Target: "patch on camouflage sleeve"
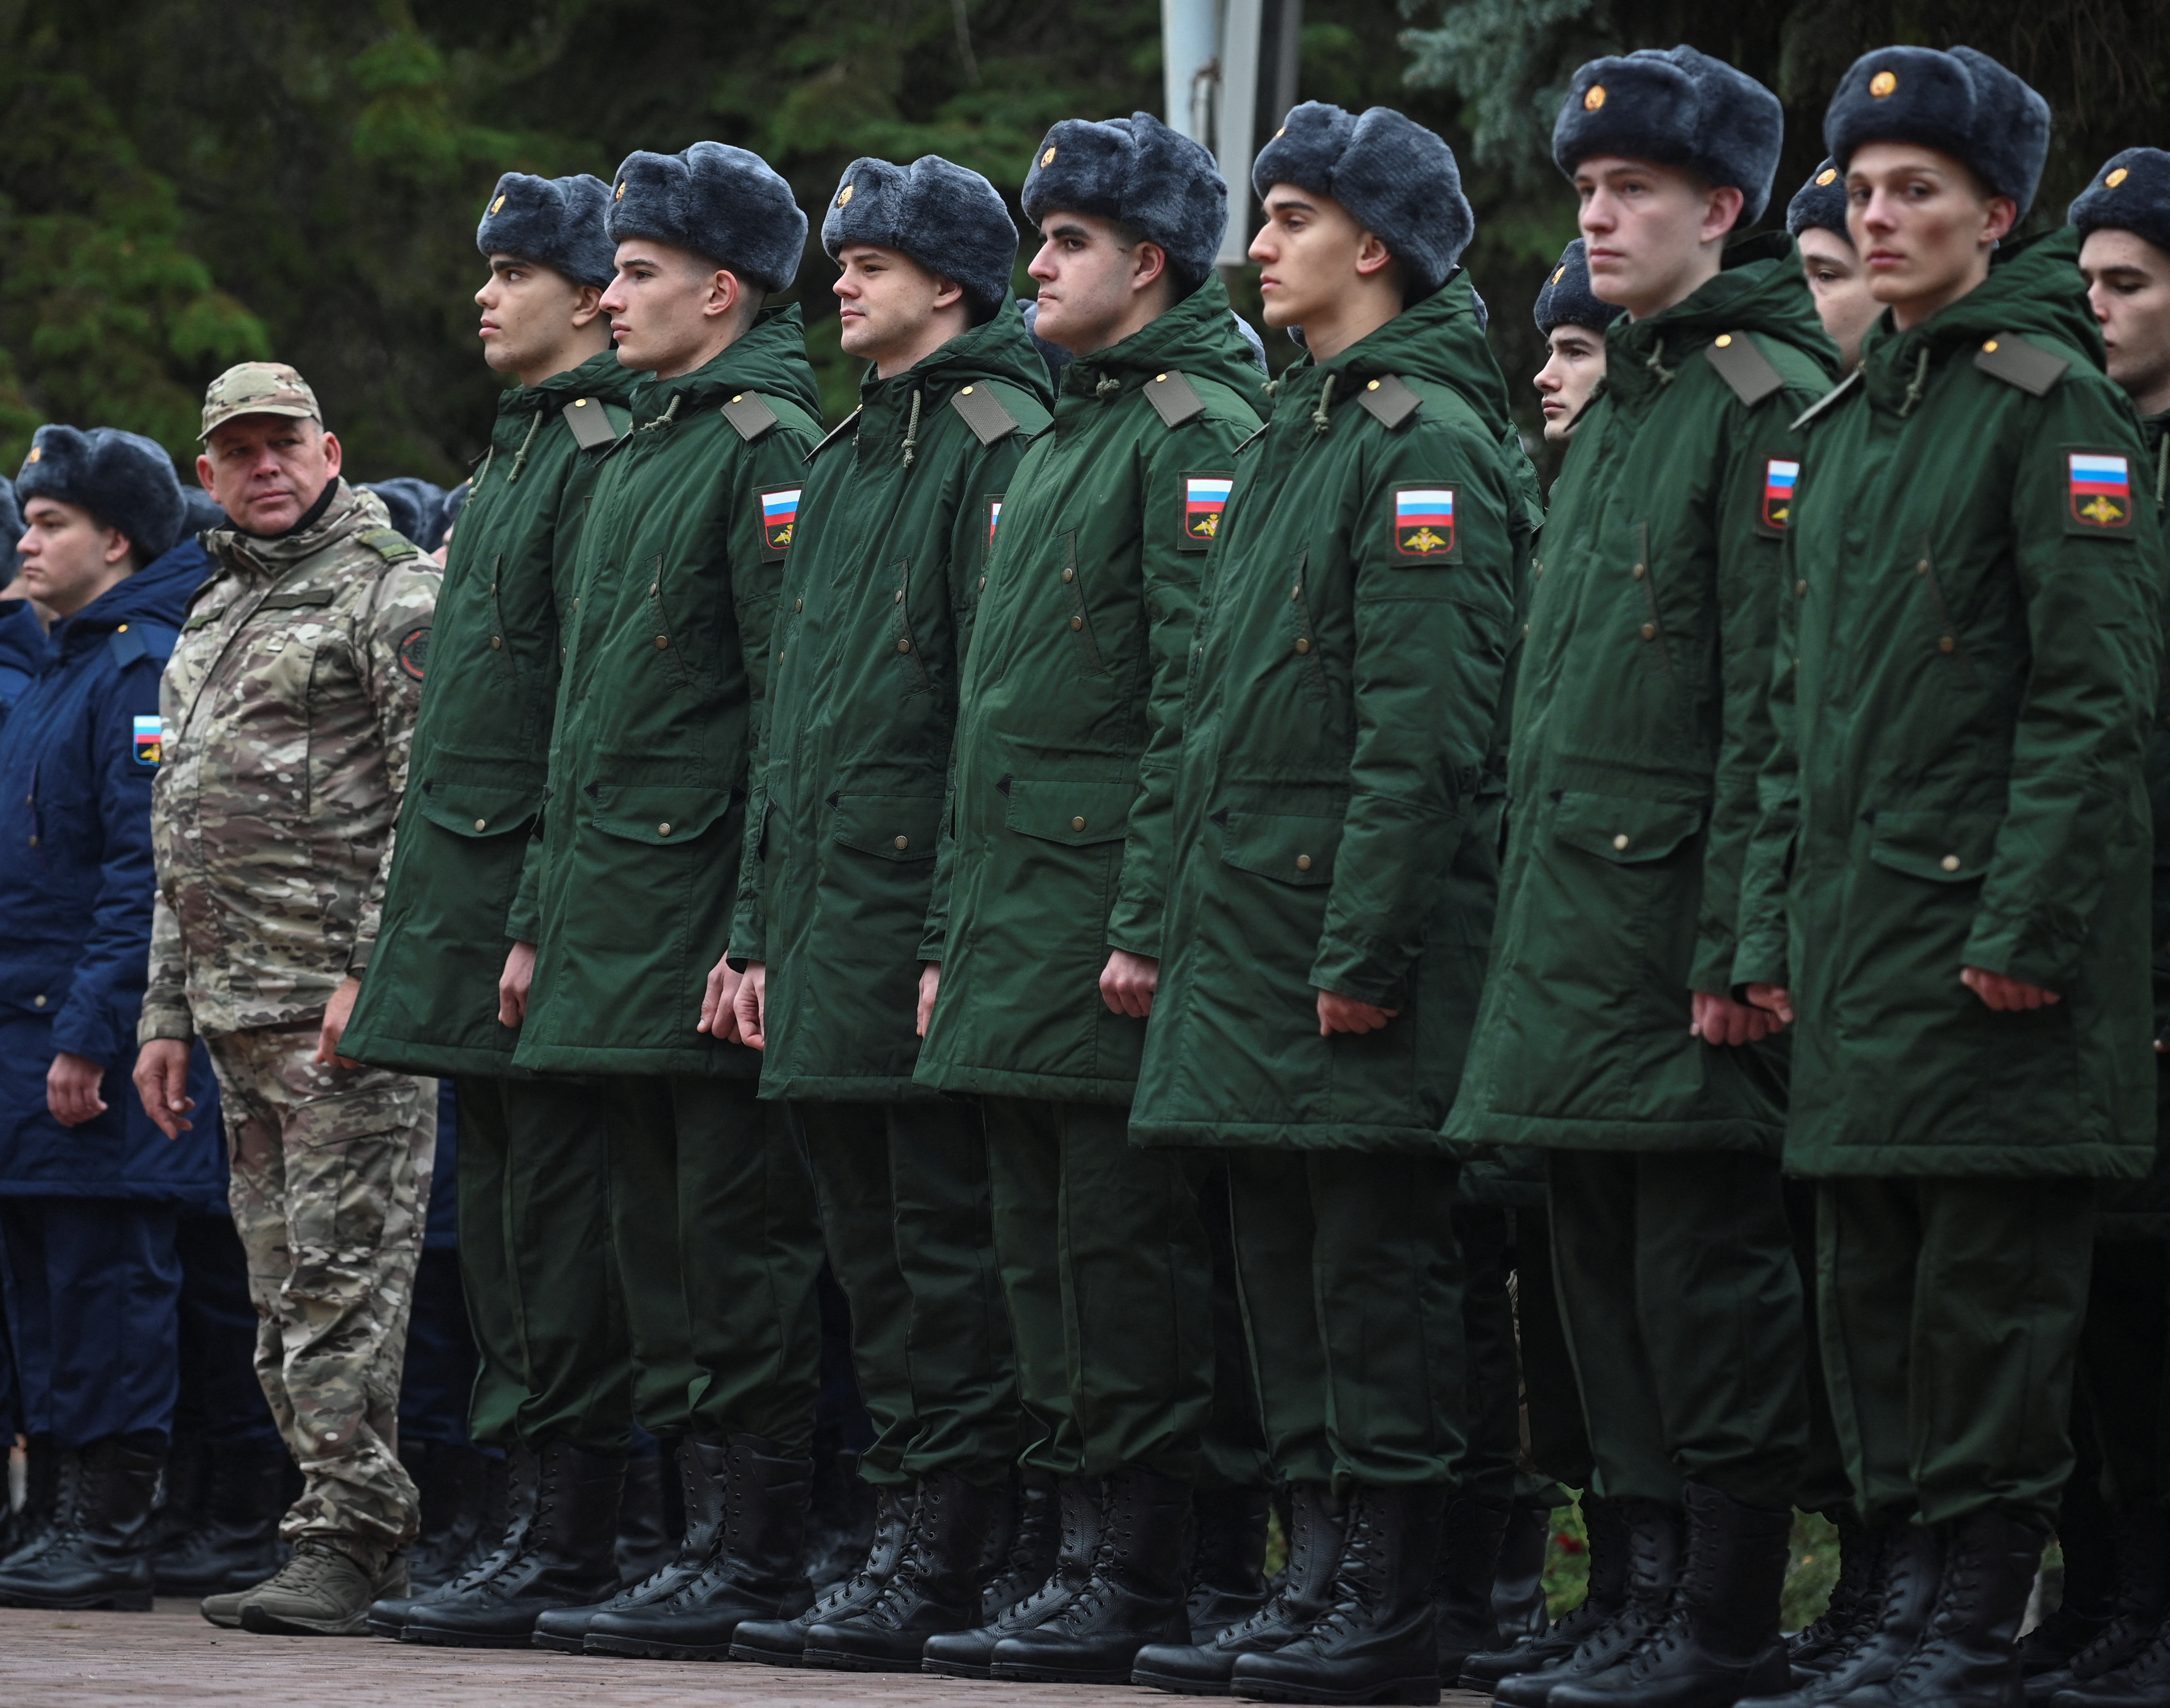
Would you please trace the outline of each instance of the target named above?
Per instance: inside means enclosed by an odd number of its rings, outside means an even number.
[[[1766,459],[1756,530],[1767,537],[1782,537],[1788,529],[1800,466],[1797,460],[1772,458]]]
[[[2067,499],[2066,530],[2076,533],[2122,533],[2129,529],[2134,510],[2129,460],[2125,453],[2071,449],[2065,454]]]
[[[397,656],[400,667],[416,682],[424,680],[431,633],[430,625],[422,625],[409,630],[398,642]]]
[[[132,749],[136,763],[155,768],[163,760],[163,736],[161,719],[156,715],[134,715],[132,719]]]
[[[1392,488],[1391,522],[1397,555],[1445,564],[1457,561],[1456,486],[1442,485]]]

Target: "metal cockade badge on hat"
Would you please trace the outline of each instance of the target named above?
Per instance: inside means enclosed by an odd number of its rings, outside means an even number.
[[[503,194],[500,194],[490,205],[489,213],[494,217],[503,209],[507,197]]]
[[[2128,177],[2128,169],[2119,167],[2109,173],[2103,181],[2106,188],[2114,189],[2119,186]]]
[[[1838,176],[1836,168],[1826,168],[1816,176],[1815,182],[1820,188],[1830,185]]]
[[[835,206],[839,208],[845,206],[852,201],[856,186],[847,184],[843,186],[836,198]]]
[[[1887,69],[1878,72],[1871,78],[1868,87],[1871,95],[1879,99],[1887,98],[1895,92],[1899,83],[1895,73]]]
[[[1040,159],[1040,164],[1043,169],[1051,164],[1056,157],[1056,147],[1050,146],[1044,153]]]
[[[1596,111],[1603,106],[1607,98],[1606,91],[1602,84],[1593,84],[1585,94],[1583,103],[1585,110]]]
[[[625,183],[622,179],[616,186],[613,197],[613,201],[622,201],[625,187]]]

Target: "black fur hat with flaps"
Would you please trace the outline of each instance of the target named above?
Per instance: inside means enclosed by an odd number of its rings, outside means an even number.
[[[551,267],[577,284],[607,288],[615,273],[615,244],[606,227],[612,189],[591,174],[553,179],[507,172],[500,179],[477,229],[477,248],[485,257],[501,253]]]
[[[782,291],[794,283],[804,254],[808,221],[795,202],[788,184],[757,155],[738,147],[703,140],[673,155],[636,150],[617,169],[607,227],[613,244],[632,238],[649,238],[691,251],[746,276],[766,290]]]
[[[2015,74],[1986,55],[1965,46],[1943,50],[1898,45],[1861,55],[1842,78],[1825,115],[1824,137],[1829,154],[1843,174],[1857,147],[1875,142],[1910,142],[1950,155],[1968,166],[1992,194],[2011,197],[2023,218],[2034,201],[2049,147],[2050,111],[2045,99]]]
[[[2145,147],[2125,149],[2105,162],[2068,209],[2067,220],[2084,235],[2100,228],[2129,230],[2170,255],[2170,153]]]
[[[1392,109],[1375,106],[1357,116],[1336,105],[1312,101],[1295,107],[1253,162],[1253,186],[1262,200],[1275,184],[1284,183],[1331,198],[1385,244],[1403,271],[1412,300],[1428,296],[1448,278],[1474,233],[1474,216],[1462,187],[1456,161],[1450,147],[1437,135]]]
[[[1060,120],[1045,135],[1027,175],[1020,199],[1024,212],[1036,225],[1049,211],[1065,211],[1110,219],[1164,249],[1170,269],[1187,291],[1203,282],[1213,267],[1228,222],[1227,187],[1210,152],[1145,112],[1125,119]]]
[[[44,497],[83,508],[102,525],[119,531],[129,539],[141,564],[147,564],[172,548],[182,533],[187,509],[171,458],[161,446],[142,436],[108,426],[85,430],[54,423],[39,427],[14,486],[18,502],[25,509],[35,498]]]
[[[927,154],[906,167],[870,157],[855,160],[844,172],[824,217],[820,237],[825,252],[834,260],[846,244],[858,243],[900,251],[930,271],[961,286],[977,319],[984,319],[1009,300],[1009,285],[1019,236],[999,193],[985,177],[938,156]]]
[[[1553,142],[1555,163],[1570,179],[1582,162],[1598,156],[1617,156],[1691,170],[1714,185],[1738,187],[1745,199],[1735,228],[1744,228],[1759,220],[1767,206],[1783,139],[1783,113],[1777,98],[1759,82],[1724,62],[1684,45],[1667,50],[1647,50],[1590,61],[1578,68],[1555,124]]]
[[[1596,297],[1591,288],[1584,240],[1579,237],[1568,244],[1537,296],[1534,313],[1537,329],[1547,338],[1558,325],[1574,325],[1602,333],[1624,310]]]
[[[1847,201],[1844,176],[1835,161],[1828,158],[1822,161],[1788,204],[1785,225],[1789,234],[1796,238],[1808,229],[1824,229],[1852,241],[1847,219]]]

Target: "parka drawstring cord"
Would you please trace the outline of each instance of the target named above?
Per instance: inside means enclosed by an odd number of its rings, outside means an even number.
[[[2166,494],[2170,494],[2170,431],[2166,432],[2158,450],[2156,496],[2159,511],[2166,504]]]
[[[1121,381],[1114,376],[1104,374],[1096,383],[1093,390],[1095,399],[1104,399],[1121,391]]]
[[[1644,364],[1647,369],[1656,376],[1661,384],[1670,383],[1677,377],[1677,370],[1670,369],[1664,366],[1662,360],[1664,345],[1660,341],[1654,346]]]
[[[539,408],[532,417],[530,426],[506,479],[508,485],[516,484],[544,417],[545,410]]]
[[[1905,419],[1923,398],[1931,357],[1931,351],[1925,343],[1919,352],[1915,375],[1904,396],[1898,415],[1900,419]]]
[[[1281,386],[1281,380],[1278,377],[1267,379],[1262,383],[1262,389],[1265,396],[1269,399],[1276,399]]]
[[[642,425],[640,431],[648,431],[666,426],[672,422],[684,394],[681,392],[671,395],[662,415]]]
[[[1329,370],[1325,376],[1318,403],[1311,417],[1314,432],[1322,434],[1329,431],[1331,424],[1330,408],[1338,371]]]
[[[922,385],[912,388],[906,431],[903,442],[903,467],[909,468],[914,460],[923,389]]]
[[[484,454],[480,461],[480,465],[472,478],[469,494],[470,497],[481,490],[484,482],[494,464],[494,449],[493,445]]]

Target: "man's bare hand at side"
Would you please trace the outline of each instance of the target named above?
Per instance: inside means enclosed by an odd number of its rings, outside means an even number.
[[[765,1050],[766,963],[750,961],[736,987],[733,1003],[734,1015],[738,1040],[753,1049]],[[705,1005],[703,1030],[708,1030]]]
[[[1098,982],[1104,1003],[1112,1012],[1144,1020],[1150,1015],[1157,984],[1157,960],[1118,949],[1112,951]]]
[[[698,1030],[725,1042],[745,1042],[735,1008],[743,976],[730,966],[728,956],[720,957],[708,975]]]
[[[193,1123],[184,1117],[196,1105],[186,1094],[190,1047],[186,1041],[169,1038],[152,1040],[139,1049],[133,1073],[134,1082],[147,1115],[169,1140],[176,1139],[180,1132],[192,1130]]]

